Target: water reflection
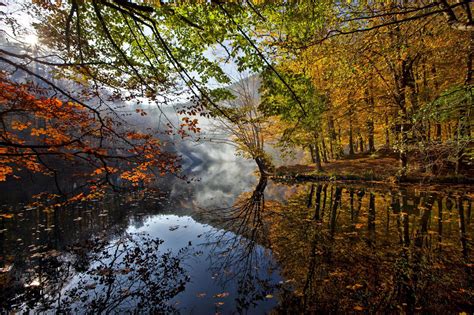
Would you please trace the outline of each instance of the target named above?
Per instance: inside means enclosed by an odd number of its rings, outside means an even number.
[[[208,241],[206,246],[210,246],[211,250],[212,271],[223,285],[233,281],[238,287],[238,295],[236,299],[236,309],[239,313],[247,309],[251,306],[255,306],[261,301],[272,299],[274,293],[280,286],[281,281],[278,272],[278,267],[273,259],[267,237],[267,227],[264,222],[265,206],[264,192],[268,181],[268,177],[261,177],[253,191],[242,194],[232,206],[203,211],[201,215],[208,216],[211,223],[223,228],[216,232],[207,234]]]
[[[175,307],[166,302],[184,290],[189,278],[181,264],[186,250],[182,249],[178,255],[161,251],[160,247],[162,241],[150,238],[145,235],[124,234],[117,239],[110,241],[105,238],[97,237],[82,243],[78,243],[61,253],[54,251],[42,252],[35,255],[37,263],[32,270],[27,270],[21,277],[21,283],[17,283],[18,290],[11,300],[13,302],[9,307],[15,310],[25,312],[32,309],[36,312],[51,311],[58,313],[115,313],[133,309],[138,309],[148,312],[170,312],[175,311]]]
[[[411,188],[395,189],[380,189],[364,187],[322,184],[300,185],[299,191],[283,203],[274,206],[275,215],[268,219],[271,225],[269,237],[271,241],[273,253],[282,269],[283,276],[291,282],[291,293],[281,297],[280,310],[349,312],[360,310],[371,312],[389,311],[422,312],[450,312],[462,310],[472,312],[472,258],[470,234],[472,236],[471,199],[461,193],[454,195],[416,190]]]
[[[144,250],[154,244],[140,238],[140,247],[137,239],[126,234],[126,229],[130,226],[141,226],[146,218],[167,205],[165,194],[144,197],[144,192],[135,195],[121,196],[110,195],[103,203],[94,202],[79,204],[54,211],[48,211],[32,207],[9,209],[8,216],[4,216],[0,222],[2,233],[0,233],[1,279],[2,290],[1,309],[6,310],[22,308],[50,308],[56,303],[56,307],[65,308],[68,304],[71,308],[73,303],[66,301],[58,302],[58,296],[66,294],[62,291],[76,273],[87,270],[87,266],[96,261],[107,263],[112,260],[100,255],[108,247],[116,247],[122,257],[130,257],[129,247],[133,243]],[[146,256],[150,263],[158,258]],[[86,295],[74,297],[76,299],[86,299]],[[86,248],[83,253],[75,248]],[[135,274],[130,272],[129,277],[134,278]],[[91,306],[97,310],[98,304]],[[99,302],[95,301],[101,305],[107,302]]]
[[[235,312],[267,313],[271,311],[288,313],[345,312],[361,311],[434,312],[474,311],[472,300],[473,285],[472,268],[472,193],[469,187],[436,188],[430,187],[371,187],[357,184],[317,183],[286,185],[261,177],[252,189],[248,187],[255,178],[246,178],[241,187],[228,189],[226,183],[232,176],[223,176],[223,183],[210,186],[204,181],[180,186],[173,182],[158,193],[146,190],[136,194],[110,195],[104,202],[93,202],[51,212],[31,208],[11,210],[12,217],[2,216],[0,227],[2,310],[24,309],[96,312],[119,312],[135,309],[152,312],[230,313]],[[215,200],[204,202],[199,197],[202,186],[207,193],[212,187],[223,192]]]

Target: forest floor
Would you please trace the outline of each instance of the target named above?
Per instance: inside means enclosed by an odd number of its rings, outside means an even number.
[[[421,170],[420,163],[410,161],[406,178],[400,179],[400,163],[396,155],[392,153],[379,153],[374,154],[360,153],[345,157],[341,159],[322,164],[323,171],[317,171],[314,164],[304,165],[300,164],[276,167],[273,177],[279,179],[316,180],[344,180],[373,181],[393,183],[399,182],[414,183],[451,183],[474,184],[474,169],[471,167],[467,169],[463,169],[460,174],[454,175],[454,167],[446,170],[438,175],[434,175],[430,172],[425,172]]]

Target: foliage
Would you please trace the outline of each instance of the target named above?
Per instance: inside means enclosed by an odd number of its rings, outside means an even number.
[[[116,180],[121,179],[133,186],[150,182],[157,175],[176,172],[178,168],[176,158],[162,151],[161,143],[153,133],[143,133],[121,128],[121,123],[99,111],[80,102],[64,101],[56,97],[48,97],[47,91],[30,83],[21,84],[12,82],[3,73],[0,77],[0,112],[1,116],[0,169],[0,181],[5,181],[8,175],[18,177],[26,171],[57,177],[59,169],[54,163],[70,164],[80,172],[76,175],[84,180],[92,191],[100,190],[106,184],[117,187],[126,185],[125,183],[120,185]],[[80,199],[85,196],[81,193],[71,198]]]

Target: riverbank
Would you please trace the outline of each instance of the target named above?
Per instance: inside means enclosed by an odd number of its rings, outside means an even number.
[[[471,168],[457,175],[452,172],[446,171],[438,175],[422,171],[418,165],[411,163],[408,170],[408,175],[402,178],[400,176],[400,171],[399,162],[396,156],[390,155],[381,156],[365,154],[356,154],[342,159],[323,164],[323,171],[317,171],[315,164],[300,164],[277,167],[271,177],[278,180],[315,181],[357,181],[372,182],[395,183],[412,183],[435,184],[474,184],[474,170]]]

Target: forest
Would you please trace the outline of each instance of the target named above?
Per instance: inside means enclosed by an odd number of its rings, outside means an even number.
[[[474,200],[474,4],[471,0],[287,1],[35,0],[0,0],[0,312],[119,313],[273,313],[461,313],[473,313],[472,240],[474,225],[471,211]]]

